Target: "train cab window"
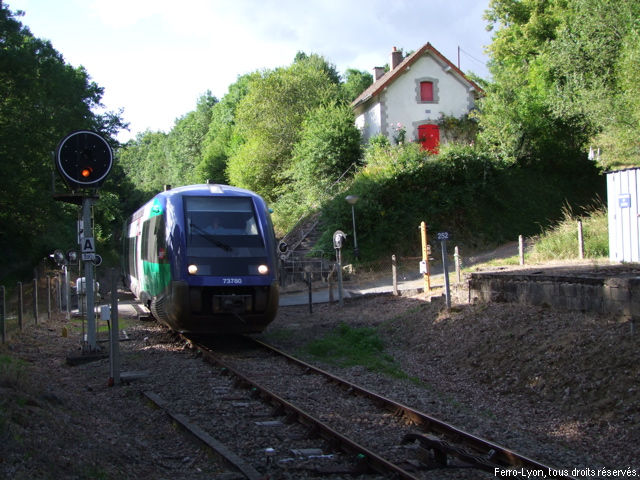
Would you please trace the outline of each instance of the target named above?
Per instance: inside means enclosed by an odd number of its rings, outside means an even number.
[[[258,226],[255,216],[251,199],[243,197],[227,197],[217,198],[187,197],[185,203],[185,209],[187,217],[187,234],[192,235],[254,236],[259,238]]]
[[[260,223],[255,213],[252,199],[248,197],[185,197],[184,201],[187,254],[191,262],[198,264],[198,274],[211,275],[236,275],[251,274],[260,265],[265,263],[267,255],[264,241],[262,237]]]

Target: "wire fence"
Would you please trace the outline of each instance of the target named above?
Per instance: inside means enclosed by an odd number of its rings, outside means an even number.
[[[0,341],[4,343],[27,327],[51,321],[53,316],[68,311],[77,305],[77,296],[73,292],[70,279],[69,294],[65,289],[65,276],[63,272],[50,271],[42,273],[36,272],[36,278],[9,286],[0,284]]]

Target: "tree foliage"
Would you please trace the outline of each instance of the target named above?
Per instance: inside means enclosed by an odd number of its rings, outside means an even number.
[[[200,98],[196,110],[181,117],[169,133],[145,132],[120,150],[120,162],[131,177],[149,197],[167,184],[177,185],[203,182],[208,179],[220,183],[228,183],[256,191],[278,206],[279,213],[274,217],[281,231],[289,227],[299,213],[319,201],[320,194],[360,157],[360,135],[355,126],[353,114],[348,106],[349,95],[356,95],[371,82],[367,73],[350,70],[345,84],[333,65],[319,55],[299,52],[289,66],[250,73],[239,77],[220,101],[208,94]]]
[[[556,166],[586,154],[589,146],[603,147],[603,166],[640,163],[640,153],[632,138],[638,136],[636,85],[629,80],[632,71],[637,71],[640,46],[638,39],[640,4],[635,0],[622,0],[618,2],[603,2],[599,0],[491,0],[486,16],[495,33],[489,49],[493,82],[486,88],[486,96],[480,103],[479,121],[482,132],[480,137],[486,147],[514,162],[546,164]]]
[[[344,97],[347,102],[351,102],[354,100],[373,83],[373,75],[370,73],[350,68],[345,72],[345,80],[342,87]]]
[[[51,193],[53,162],[51,153],[67,134],[77,129],[92,129],[108,137],[124,126],[118,113],[110,112],[100,115],[92,112],[100,107],[103,89],[91,80],[84,68],[67,65],[62,55],[47,41],[36,38],[4,4],[0,3],[0,245],[6,259],[12,259],[12,269],[22,260],[32,266],[34,257],[40,259],[56,247],[72,247],[75,236],[75,208],[52,201]],[[0,277],[4,276],[9,269],[8,265],[0,269]]]
[[[228,177],[233,184],[257,191],[270,200],[276,200],[278,190],[283,182],[283,174],[290,166],[293,149],[300,137],[301,126],[308,114],[321,105],[333,102],[339,98],[339,89],[325,69],[318,68],[316,56],[301,58],[289,67],[264,72],[260,77],[251,80],[247,95],[238,103],[235,120],[237,132],[245,141],[229,159],[227,171]],[[261,170],[261,174],[258,178],[250,176],[245,172]]]

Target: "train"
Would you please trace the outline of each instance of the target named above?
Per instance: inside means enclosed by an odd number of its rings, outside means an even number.
[[[277,314],[279,298],[279,251],[287,248],[277,245],[269,209],[264,199],[256,193],[245,189],[219,184],[199,184],[167,189],[155,196],[126,220],[123,232],[122,253],[124,282],[138,300],[149,308],[155,319],[178,332],[201,334],[241,334],[262,332]]]

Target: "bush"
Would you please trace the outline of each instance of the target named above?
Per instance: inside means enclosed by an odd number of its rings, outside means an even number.
[[[449,145],[443,147],[439,155],[428,154],[415,144],[391,146],[380,141],[366,148],[365,166],[354,178],[349,191],[327,202],[323,207],[323,222],[326,229],[317,248],[331,250],[332,233],[339,228],[352,237],[351,210],[343,198],[350,193],[361,197],[355,208],[357,235],[362,260],[370,260],[392,253],[400,255],[417,255],[420,250],[419,223],[424,220],[427,224],[430,238],[438,231],[447,231],[451,233],[456,244],[471,249],[516,239],[520,234],[533,235],[560,217],[562,204],[585,205],[596,195],[604,192],[604,179],[591,168],[576,166],[571,176],[558,172],[507,164],[471,146]],[[345,260],[349,261],[350,250],[345,249]]]

